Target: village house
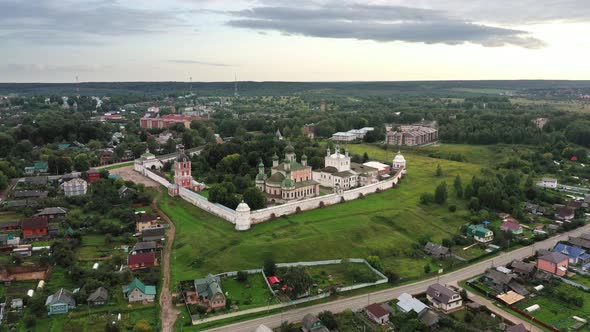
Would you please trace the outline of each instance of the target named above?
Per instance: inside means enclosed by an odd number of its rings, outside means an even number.
[[[493,232],[485,227],[484,225],[480,224],[478,225],[469,225],[467,229],[467,236],[473,237],[477,242],[485,243],[490,242],[493,240],[494,236]]]
[[[557,187],[557,179],[551,178],[542,178],[536,185],[539,187],[552,189],[556,189]]]
[[[146,213],[142,213],[136,217],[136,231],[139,233],[146,229],[155,228],[159,226],[158,220],[160,219],[158,216]]]
[[[130,199],[134,197],[137,193],[138,192],[134,189],[123,185],[123,186],[118,189],[119,197],[122,199]]]
[[[138,254],[149,253],[153,253],[157,251],[157,243],[154,241],[146,241],[144,242],[140,242],[136,243],[130,251],[132,255]]]
[[[21,227],[22,237],[24,240],[37,239],[44,238],[48,236],[48,222],[46,217],[39,216],[37,217],[33,217],[25,219],[21,222]]]
[[[59,291],[52,295],[49,295],[47,299],[45,304],[48,309],[48,315],[68,313],[68,312],[76,307],[76,302],[73,294],[62,287]]]
[[[35,162],[33,166],[27,167],[24,168],[24,171],[25,175],[30,175],[47,173],[48,171],[48,163],[46,162],[42,162],[38,161],[40,162]]]
[[[573,209],[569,207],[562,207],[558,209],[557,210],[555,216],[555,217],[559,219],[559,220],[570,221],[573,219],[574,219],[575,213],[574,209]]]
[[[459,293],[444,286],[440,284],[436,283],[437,284],[430,285],[426,291],[427,299],[431,302],[433,307],[440,309],[446,312],[462,307],[462,302],[463,300]]]
[[[569,257],[561,253],[555,252],[549,252],[537,258],[537,269],[551,273],[559,276],[563,276],[566,274],[569,264]]]
[[[487,269],[485,273],[482,277],[482,281],[490,287],[499,293],[503,293],[507,292],[511,290],[523,296],[525,296],[529,294],[525,287],[520,284],[516,280],[516,275],[512,273],[507,273],[501,272],[496,269]]]
[[[385,324],[389,323],[389,318],[390,312],[383,307],[382,305],[375,303],[365,307],[365,311],[368,317],[373,321],[378,324]]]
[[[533,263],[528,263],[518,260],[514,260],[511,265],[512,269],[513,272],[523,278],[528,278],[532,276],[535,268],[535,264]]]
[[[45,208],[41,210],[33,216],[40,217],[44,217],[48,219],[48,220],[57,219],[65,217],[67,213],[67,209],[66,209],[62,207],[48,207],[50,208]]]
[[[47,191],[33,190],[21,190],[23,191],[18,191],[14,192],[13,197],[16,199],[39,199],[46,198],[48,194],[48,192]]]
[[[205,278],[197,279],[194,280],[194,285],[199,304],[213,310],[219,309],[225,307],[226,299],[220,285],[220,278],[209,273]]]
[[[154,302],[156,294],[156,287],[152,285],[144,285],[139,279],[135,278],[129,285],[123,286],[123,292],[129,303],[148,302]]]
[[[506,332],[528,332],[528,331],[523,323],[521,323],[519,324],[507,327],[506,330]]]
[[[87,183],[85,180],[78,178],[71,180],[63,183],[61,186],[64,192],[64,195],[67,197],[75,196],[86,195],[87,191]]]
[[[518,235],[523,233],[523,227],[517,222],[512,221],[510,220],[506,220],[508,221],[504,221],[500,227],[500,230],[505,231],[509,231],[513,234]]]
[[[130,270],[137,270],[152,267],[157,265],[157,258],[154,252],[148,253],[131,254],[128,257],[127,265]]]
[[[91,293],[87,299],[88,305],[93,306],[105,305],[108,301],[108,290],[103,287],[100,287],[97,289],[92,293]]]
[[[101,179],[100,171],[99,171],[95,169],[91,169],[87,171],[87,176],[88,182],[92,183]]]
[[[305,315],[302,321],[302,326],[301,330],[304,332],[329,332],[329,331],[324,325],[322,321],[316,316],[310,313]]]
[[[590,233],[584,233],[577,237],[570,237],[568,241],[571,244],[578,247],[583,248],[587,250],[590,250]]]
[[[149,228],[145,229],[141,232],[142,236],[142,239],[144,242],[149,241],[163,242],[165,239],[165,229],[161,227],[157,228]]]
[[[441,245],[435,244],[431,242],[429,242],[424,246],[424,251],[429,255],[435,258],[441,259],[442,258],[449,257],[451,254],[449,248],[445,247]]]
[[[26,177],[22,180],[18,180],[28,186],[38,187],[39,188],[47,186],[47,185],[49,181],[49,177],[47,176],[33,176],[29,177]]]
[[[408,313],[412,311],[416,312],[419,316],[428,309],[428,306],[423,303],[409,294],[407,293],[403,293],[396,299],[398,300],[397,304],[397,308],[403,312]]]
[[[552,251],[564,254],[564,255],[568,256],[569,260],[569,264],[573,265],[584,264],[590,262],[590,255],[583,249],[575,246],[571,246],[563,243],[557,243]]]

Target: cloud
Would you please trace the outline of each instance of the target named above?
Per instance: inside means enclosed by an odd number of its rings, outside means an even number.
[[[235,66],[231,64],[219,63],[212,62],[193,60],[168,60],[168,62],[177,64],[194,65],[210,66],[223,67],[233,67]]]
[[[533,49],[545,46],[544,42],[532,36],[526,31],[480,24],[464,19],[456,18],[439,9],[415,8],[395,5],[365,4],[340,2],[339,4],[331,2],[307,2],[308,5],[294,7],[286,5],[278,6],[259,6],[251,9],[229,12],[234,18],[225,23],[230,26],[258,30],[270,30],[289,35],[299,35],[326,38],[340,38],[389,42],[397,41],[412,42],[421,42],[429,44],[440,43],[455,45],[468,42],[489,47],[512,45]]]
[[[68,72],[72,73],[87,72],[96,72],[110,68],[102,65],[59,65],[37,64],[20,64],[12,63],[0,66],[0,71],[4,72],[17,73],[51,73]]]
[[[63,1],[43,0],[30,1],[0,0],[0,34],[5,38],[18,41],[47,44],[59,44],[100,43],[116,37],[157,33],[165,33],[176,27],[181,27],[182,23],[173,12],[143,9],[126,7],[113,0],[87,0],[77,1],[67,0]]]

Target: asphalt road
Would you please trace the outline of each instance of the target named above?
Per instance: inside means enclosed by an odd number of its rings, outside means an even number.
[[[476,275],[481,274],[489,267],[503,265],[507,264],[515,259],[521,259],[532,255],[538,249],[548,248],[552,247],[559,241],[567,240],[569,236],[577,236],[585,232],[590,232],[590,224],[583,227],[516,250],[501,254],[495,257],[437,277],[422,281],[389,289],[315,305],[302,308],[297,308],[281,313],[211,329],[206,330],[212,332],[251,332],[255,330],[258,325],[263,324],[271,328],[278,327],[283,321],[296,322],[300,321],[306,313],[310,313],[317,314],[323,311],[328,310],[334,312],[341,312],[347,309],[360,309],[372,303],[384,302],[393,300],[403,293],[415,294],[425,292],[428,286],[434,282],[438,282],[442,284],[448,284],[462,280],[468,279]]]

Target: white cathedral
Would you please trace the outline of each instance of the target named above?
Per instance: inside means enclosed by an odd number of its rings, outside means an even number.
[[[406,162],[404,157],[399,152],[394,159],[390,170],[389,165],[374,162],[370,162],[363,164],[352,162],[348,151],[341,152],[339,146],[336,146],[334,154],[328,148],[324,161],[324,168],[317,171],[313,171],[313,180],[319,182],[321,186],[342,190],[346,190],[375,183],[380,181],[380,177],[387,176],[392,169],[396,171],[403,168],[405,173]]]

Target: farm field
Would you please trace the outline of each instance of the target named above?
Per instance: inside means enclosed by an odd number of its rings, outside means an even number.
[[[564,283],[560,283],[554,290],[583,297],[583,306],[577,307],[572,303],[564,301],[557,297],[544,294],[542,290],[538,296],[530,297],[514,305],[518,308],[522,310],[535,304],[539,304],[540,308],[530,314],[534,317],[561,330],[566,330],[575,324],[575,320],[571,317],[574,315],[585,319],[589,319],[590,307],[590,294]],[[582,331],[586,332],[590,331],[590,327],[586,327],[577,331]]]
[[[409,152],[405,154],[410,171],[397,188],[370,195],[364,198],[271,221],[256,225],[248,232],[236,232],[231,224],[179,199],[164,195],[159,202],[160,208],[175,222],[177,233],[171,260],[172,286],[183,280],[192,279],[208,273],[219,273],[224,271],[247,269],[262,266],[265,257],[272,256],[278,262],[306,261],[356,257],[363,258],[370,255],[380,256],[385,269],[393,269],[403,278],[415,278],[423,275],[424,265],[432,263],[430,258],[414,258],[412,245],[424,239],[440,241],[459,232],[468,215],[464,201],[456,201],[451,189],[448,204],[423,206],[418,204],[420,193],[433,191],[438,182],[445,181],[451,186],[456,174],[468,179],[479,172],[480,165],[432,158]],[[371,145],[354,145],[354,153],[367,151],[372,158],[384,159],[385,151]],[[434,175],[438,163],[444,169],[444,176],[439,178]],[[456,204],[458,208],[454,214],[448,210],[449,204]]]

